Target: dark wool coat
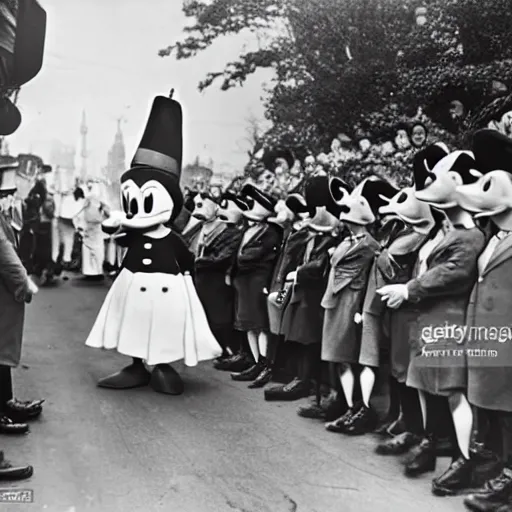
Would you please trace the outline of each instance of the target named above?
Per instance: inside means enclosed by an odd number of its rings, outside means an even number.
[[[411,280],[407,285],[409,292],[409,306],[416,314],[410,325],[411,358],[407,378],[407,385],[432,394],[447,396],[456,391],[467,391],[467,361],[465,355],[451,352],[463,348],[457,344],[457,337],[449,330],[451,326],[465,326],[466,314],[470,293],[477,278],[477,261],[485,243],[485,236],[478,228],[466,229],[457,227],[447,232],[444,238],[427,259],[428,270],[422,275]],[[443,329],[440,336],[431,330],[436,328]]]
[[[339,244],[339,239],[328,235],[316,235],[315,246],[308,260],[297,269],[297,277],[291,299],[283,315],[283,330],[286,340],[306,345],[321,344],[324,310],[320,304],[326,288],[329,269],[329,263],[330,257],[327,251]]]
[[[411,314],[408,308],[404,306],[398,310],[388,310],[376,290],[388,284],[404,284],[410,280],[420,247],[425,241],[427,236],[415,232],[411,227],[405,226],[401,231],[395,232],[392,238],[388,239],[376,258],[371,269],[363,307],[364,319],[362,329],[361,351],[359,361],[361,365],[375,367],[380,366],[380,355],[387,349],[389,356],[392,375],[401,382],[405,382],[409,361],[410,352],[408,327]],[[405,332],[402,325],[406,326]]]
[[[282,241],[283,235],[283,229],[275,224],[262,224],[261,229],[244,247],[240,245],[232,272],[235,291],[235,329],[242,331],[269,331],[269,326],[267,303],[268,291],[271,283],[272,275]]]
[[[0,319],[0,365],[15,367],[19,364],[21,356],[25,306],[25,302],[30,301],[31,295],[29,290],[27,273],[17,253],[17,243],[16,236],[7,219],[0,212],[0,302],[1,306]]]
[[[289,273],[295,271],[303,260],[309,233],[307,229],[301,229],[301,230],[291,233],[283,243],[278,260],[275,267],[270,288],[270,293],[281,291],[284,287],[286,282],[286,278]],[[269,315],[270,332],[277,335],[283,334],[282,329],[282,318],[285,310],[284,307],[278,307],[269,300],[267,303]]]
[[[466,346],[473,351],[473,357],[468,357],[468,399],[472,404],[485,409],[512,412],[512,264],[512,237],[510,234],[499,243],[472,290],[467,316],[468,333]],[[494,350],[495,353],[478,353],[475,349]]]
[[[321,304],[325,311],[322,339],[322,360],[337,363],[358,363],[359,359],[361,338],[360,327],[354,320],[356,313],[361,313],[370,269],[376,254],[379,249],[379,244],[369,233],[360,238],[352,241],[349,237],[343,241],[333,254],[330,263],[331,267],[326,291]]]
[[[200,249],[200,254],[195,261],[195,284],[198,295],[203,305],[211,328],[216,329],[233,326],[234,320],[234,306],[235,292],[233,287],[226,284],[226,277],[235,261],[242,237],[242,230],[234,225],[224,225],[225,229],[219,232],[207,241]]]

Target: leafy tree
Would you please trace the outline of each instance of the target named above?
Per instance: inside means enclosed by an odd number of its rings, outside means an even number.
[[[378,138],[393,129],[394,120],[390,113],[394,104],[405,117],[413,117],[419,105],[437,123],[452,131],[459,129],[447,115],[447,105],[456,98],[474,112],[493,97],[492,83],[500,82],[510,89],[512,82],[512,12],[509,0],[215,0],[207,2],[193,0],[185,3],[184,12],[192,22],[185,30],[185,38],[160,51],[160,56],[173,55],[179,59],[186,59],[211,46],[219,37],[250,31],[259,34],[260,49],[247,52],[221,70],[208,74],[198,87],[202,90],[219,81],[223,91],[241,84],[259,68],[271,68],[275,72],[266,103],[266,115],[273,125],[263,140],[272,145],[282,144],[306,152],[318,152],[329,147],[331,139],[342,131],[354,136],[359,125]],[[417,8],[423,8],[424,19],[417,23]],[[384,117],[386,130],[381,130]]]

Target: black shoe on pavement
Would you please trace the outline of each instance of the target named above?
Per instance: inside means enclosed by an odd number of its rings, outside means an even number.
[[[256,363],[245,371],[239,372],[231,373],[232,380],[240,382],[247,382],[254,381],[259,375],[264,368],[261,363]]]
[[[265,390],[264,395],[266,401],[293,401],[308,397],[311,389],[310,383],[295,377],[290,383],[273,387]]]
[[[14,423],[25,423],[36,419],[42,414],[44,400],[21,401],[14,398],[7,402],[4,408],[4,414],[10,418]]]
[[[465,506],[471,511],[480,512],[494,512],[500,509],[501,506],[507,505],[511,502],[512,494],[512,470],[505,467],[499,476],[487,482],[482,489],[470,494],[464,501]]]
[[[26,479],[30,478],[33,474],[33,470],[32,466],[13,466],[9,461],[5,460],[3,452],[0,452],[0,481],[13,481]]]
[[[248,388],[253,389],[262,388],[271,381],[272,377],[272,370],[270,366],[266,365],[254,381],[250,384],[249,384]]]
[[[409,432],[402,433],[404,434],[396,436],[381,443],[377,446],[375,452],[380,455],[384,455],[397,456],[405,454],[411,450],[414,447],[420,444],[422,439],[418,436]]]
[[[472,480],[472,486],[476,489],[483,487],[486,482],[499,476],[503,470],[503,463],[498,455],[485,448],[483,444],[475,442],[470,450],[471,456],[475,463]]]
[[[407,463],[405,469],[405,475],[409,477],[416,477],[428,472],[434,471],[436,467],[437,457],[434,440],[430,437],[425,437],[417,447],[412,450],[412,457]]]
[[[14,435],[27,434],[29,431],[29,426],[25,423],[17,423],[13,422],[10,418],[3,414],[0,418],[0,434]]]
[[[327,423],[325,425],[326,430],[330,432],[337,433],[344,433],[351,419],[358,411],[360,407],[358,406],[354,406],[348,409],[342,416],[335,420]]]
[[[214,364],[214,368],[221,371],[238,372],[242,372],[246,370],[254,365],[254,361],[246,355],[242,354],[238,354],[232,357]]]
[[[443,474],[432,481],[432,493],[437,496],[453,496],[471,488],[472,486],[472,479],[475,463],[472,459],[467,459],[461,456],[457,460],[453,461],[447,470]]]
[[[377,416],[374,410],[363,405],[350,419],[345,428],[343,433],[347,435],[356,436],[364,435],[373,431],[377,423]]]

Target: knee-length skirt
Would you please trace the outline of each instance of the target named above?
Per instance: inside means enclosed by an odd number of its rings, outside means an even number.
[[[268,311],[267,306],[267,296],[264,289],[268,286],[269,276],[266,274],[251,273],[253,274],[244,274],[236,276],[233,283],[235,290],[235,329],[241,331],[268,331],[269,327]]]

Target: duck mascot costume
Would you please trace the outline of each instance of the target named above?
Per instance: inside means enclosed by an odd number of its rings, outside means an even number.
[[[172,91],[170,97],[159,96],[155,98],[146,128],[129,170],[121,176],[121,189],[123,212],[117,212],[103,223],[104,232],[115,235],[119,244],[127,248],[121,271],[107,295],[86,343],[91,348],[115,349],[120,353],[134,358],[132,364],[118,372],[99,381],[98,386],[113,389],[126,389],[150,385],[155,391],[178,396],[184,391],[184,385],[179,375],[169,364],[181,360],[188,366],[196,366],[199,361],[213,359],[223,353],[211,331],[190,275],[194,268],[194,258],[180,237],[169,228],[182,209],[183,199],[179,184],[182,160],[182,106],[172,99]],[[146,368],[146,364],[154,367],[151,372]]]

